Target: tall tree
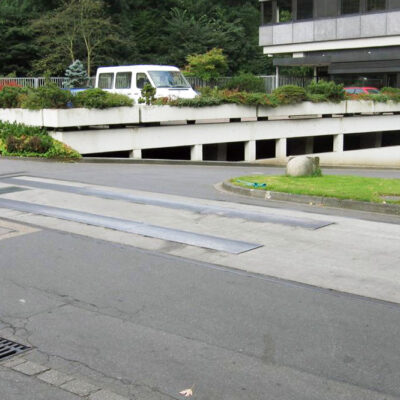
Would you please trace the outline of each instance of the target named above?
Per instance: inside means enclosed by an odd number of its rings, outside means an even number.
[[[34,29],[38,32],[37,41],[41,45],[43,57],[35,62],[35,70],[42,71],[48,70],[55,74],[65,70],[65,65],[72,63],[78,58],[82,59],[86,62],[88,76],[92,71],[93,63],[105,59],[112,53],[115,46],[126,47],[119,35],[119,27],[112,22],[111,17],[106,14],[105,3],[101,0],[66,0],[60,7],[45,14],[34,23]]]

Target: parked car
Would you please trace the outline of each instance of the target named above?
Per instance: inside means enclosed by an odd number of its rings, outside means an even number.
[[[130,66],[117,66],[101,67],[97,70],[95,87],[114,93],[118,93],[126,95],[132,98],[137,102],[141,95],[141,90],[147,82],[157,89],[155,97],[191,98],[195,98],[197,94],[185,78],[177,67],[170,66],[150,65],[132,65]]]
[[[378,94],[380,90],[375,87],[345,87],[344,89],[346,93],[350,94],[350,95],[369,94]]]

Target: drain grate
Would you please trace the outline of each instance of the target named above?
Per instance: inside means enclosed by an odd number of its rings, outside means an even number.
[[[27,351],[31,349],[30,347],[11,341],[0,337],[0,361],[9,358],[13,356]]]

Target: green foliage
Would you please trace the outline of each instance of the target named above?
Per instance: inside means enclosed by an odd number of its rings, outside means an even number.
[[[124,106],[129,107],[133,105],[134,101],[128,97],[124,95],[114,93],[110,93],[97,88],[95,89],[90,89],[77,93],[72,100],[74,107],[76,107],[102,109],[116,107],[122,107]]]
[[[139,103],[149,105],[153,104],[154,100],[155,100],[156,88],[154,88],[151,84],[147,83],[146,83],[141,91],[141,93],[142,97],[139,99]]]
[[[248,92],[261,93],[265,92],[265,87],[264,80],[252,74],[248,73],[241,73],[228,81],[224,86],[225,89],[235,89],[239,91],[244,91]]]
[[[260,6],[257,0],[240,1],[236,0],[163,0],[161,8],[159,0],[106,0],[102,1],[76,0],[0,0],[0,74],[6,74],[15,71],[18,76],[42,75],[44,71],[49,70],[53,76],[63,74],[68,65],[78,58],[86,64],[90,60],[92,74],[98,65],[144,64],[165,64],[183,67],[188,54],[201,54],[215,47],[223,48],[228,58],[228,68],[227,75],[231,76],[241,70],[257,74],[269,74],[273,73],[272,60],[262,53],[262,49],[258,44],[258,34]],[[87,47],[85,38],[89,39]]]
[[[0,91],[0,108],[19,108],[21,104],[21,100],[23,96],[27,94],[28,90],[27,89],[13,86],[6,86],[1,90]]]
[[[54,84],[48,84],[44,86],[36,89],[32,89],[27,92],[27,94],[21,97],[21,107],[24,108],[34,110],[45,109],[49,108],[54,109],[67,108],[70,101],[71,101],[72,97],[71,93],[69,91],[60,89]]]
[[[68,68],[65,73],[67,80],[65,84],[65,88],[82,88],[87,87],[89,78],[87,73],[84,67],[82,62],[79,60],[75,60]]]
[[[218,48],[214,48],[209,51],[203,54],[188,55],[187,60],[188,64],[183,72],[188,76],[195,76],[200,78],[207,82],[213,81],[227,72],[228,68],[227,57],[223,54],[223,50]]]
[[[33,153],[44,154],[51,148],[52,144],[52,140],[49,136],[43,135],[26,136],[22,135],[23,136],[8,136],[6,140],[6,148],[9,153],[20,153],[18,154]]]
[[[319,103],[326,102],[328,101],[325,95],[321,94],[318,94],[306,93],[306,100],[315,103]]]
[[[26,156],[52,158],[60,158],[75,159],[80,158],[80,154],[67,146],[53,139],[49,136],[44,128],[34,127],[21,124],[0,122],[0,154],[4,156]]]
[[[201,95],[193,99],[174,99],[166,98],[156,99],[153,104],[160,105],[167,105],[181,107],[192,107],[197,108],[201,107],[214,106],[225,104],[254,105],[259,105],[273,107],[278,106],[275,97],[271,95],[263,93],[255,93],[241,92],[234,90],[222,90],[206,88],[201,91]]]
[[[299,103],[306,100],[306,90],[300,87],[292,85],[287,85],[279,87],[273,91],[273,95],[277,100],[278,103],[283,105],[290,104],[294,104]]]
[[[292,21],[292,14],[289,10],[281,9],[279,15],[279,21],[282,22],[288,22]]]
[[[386,87],[382,87],[380,91],[380,93],[386,94],[390,96],[396,96],[400,95],[400,89],[398,88]]]
[[[322,101],[335,102],[339,102],[345,99],[345,92],[343,88],[343,84],[336,84],[332,81],[326,81],[322,80],[318,82],[313,81],[308,85],[306,89],[308,97],[309,97],[310,101],[319,102],[324,98]],[[319,99],[316,101],[314,100]]]

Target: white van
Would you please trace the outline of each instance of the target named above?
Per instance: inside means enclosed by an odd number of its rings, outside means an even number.
[[[185,78],[177,67],[170,66],[148,65],[133,65],[131,66],[121,66],[99,67],[97,70],[95,87],[114,93],[118,93],[126,95],[132,98],[137,102],[141,95],[141,90],[147,82],[156,88],[156,97],[187,98],[194,98],[197,94]]]

